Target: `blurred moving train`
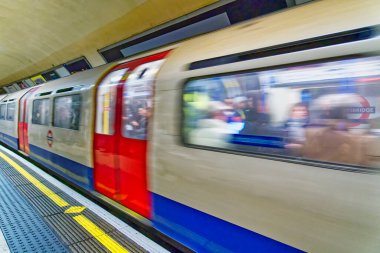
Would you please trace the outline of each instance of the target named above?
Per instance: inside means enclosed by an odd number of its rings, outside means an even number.
[[[330,0],[316,2],[250,21],[167,48],[135,57],[122,62],[100,67],[1,97],[0,108],[0,141],[27,154],[33,159],[90,192],[98,192],[149,219],[154,228],[197,252],[378,252],[380,248],[380,179],[378,172],[380,165],[380,72],[379,1]]]

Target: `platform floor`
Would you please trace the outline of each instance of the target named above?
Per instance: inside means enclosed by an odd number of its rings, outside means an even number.
[[[122,221],[94,203],[49,175],[24,159],[1,146],[0,148],[0,252],[97,252],[169,252],[162,247],[149,239]]]

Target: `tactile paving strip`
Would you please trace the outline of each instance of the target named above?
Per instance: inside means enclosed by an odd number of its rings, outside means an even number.
[[[47,196],[33,185],[31,184],[27,184],[25,185],[21,185],[16,187],[29,199],[43,196]],[[62,191],[48,182],[44,182],[43,184],[55,193],[57,193],[62,192]]]
[[[88,249],[97,249],[95,250],[90,252],[102,253],[106,253],[110,252],[103,248],[101,248],[101,244],[94,238],[92,238],[75,244],[70,245],[69,247],[72,252],[78,253],[82,253],[89,252],[85,250]],[[125,240],[125,236],[119,232],[117,231],[116,231],[109,234],[112,238],[116,239],[119,243],[131,252],[135,252],[144,253],[149,251],[142,250],[140,246],[139,246],[133,242],[128,240]]]
[[[31,184],[29,180],[27,180],[24,176],[20,175],[11,175],[13,176],[9,176],[8,179],[10,179],[15,186],[18,186]]]
[[[117,241],[126,248],[130,250],[132,252],[138,252],[145,253],[149,251],[147,251],[142,249],[139,245],[134,242],[130,240],[126,240],[124,235],[120,232],[116,230],[116,231],[110,233],[109,235]]]
[[[4,175],[9,176],[20,175],[20,173],[18,172],[2,159],[0,159],[0,165],[1,171]]]
[[[56,229],[57,232],[62,235],[64,241],[69,245],[75,243],[77,243],[81,241],[91,239],[92,235],[82,229],[78,223],[76,223],[72,217],[79,214],[64,214],[60,213],[53,216],[47,217],[46,218],[49,224]],[[101,219],[91,212],[85,209],[81,214],[85,216],[94,223],[107,234],[115,230],[116,229]]]
[[[61,240],[61,243],[67,247],[71,252],[110,252],[100,242],[76,222],[73,217],[78,215],[82,215],[95,224],[106,234],[130,252],[148,252],[117,230],[105,220],[101,218],[96,214],[90,210],[86,209],[78,213],[64,213],[68,207],[60,207],[56,205],[45,195],[19,173],[6,162],[0,159],[0,171],[5,167],[7,177],[19,191],[20,194],[25,196],[33,207],[38,211],[48,225],[58,236]],[[58,196],[70,204],[70,206],[84,206],[46,180],[41,176],[29,168],[15,161],[26,171],[32,175],[52,191]],[[40,252],[55,252],[52,250],[46,251],[37,251]],[[34,251],[25,251],[29,253]]]
[[[68,215],[61,213],[56,215],[46,217],[46,219],[50,226],[54,228],[55,231],[59,234],[66,245],[70,245],[75,243],[89,239],[93,236],[86,231],[73,219]]]
[[[54,233],[33,208],[14,188],[9,181],[5,179],[4,174],[13,175],[15,174],[10,173],[13,168],[11,167],[0,158],[0,226],[11,252],[44,252],[48,253],[52,252],[68,252],[67,248],[59,240]],[[7,174],[3,172],[7,170]]]
[[[5,176],[12,176],[17,175],[21,176],[19,172],[12,167],[5,161],[2,159],[0,159],[0,167]],[[33,176],[39,176],[36,172],[32,171],[27,171]]]
[[[64,208],[60,207],[56,205],[53,205],[49,202],[51,201],[48,197],[44,196],[39,196],[41,197],[32,198],[28,200],[31,202],[31,203],[39,212],[43,217],[55,215],[55,214],[62,213],[64,212]]]
[[[86,253],[89,251],[85,249],[94,249],[90,251],[94,253],[108,253],[109,251],[101,247],[101,244],[94,238],[93,238],[73,244],[69,246],[70,250],[75,253]]]

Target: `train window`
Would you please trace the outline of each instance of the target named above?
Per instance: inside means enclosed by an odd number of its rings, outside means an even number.
[[[380,144],[380,113],[378,109],[380,105],[380,56],[360,58],[274,69],[193,79],[187,82],[183,91],[183,114],[182,131],[183,139],[186,144],[274,156],[280,156],[308,160],[314,160],[349,165],[372,166],[379,167],[373,159],[380,155],[376,145]]]
[[[123,125],[123,136],[128,138],[139,139],[146,139],[147,127],[148,121],[151,114],[151,87],[139,87],[141,88],[137,93],[135,87],[128,87],[128,92],[125,92],[124,96]]]
[[[13,121],[14,120],[15,108],[16,105],[14,101],[13,103],[8,103],[7,106],[7,113],[6,120],[11,121]]]
[[[33,101],[32,116],[32,124],[45,125],[49,125],[50,110],[49,99],[47,98],[45,99],[38,99]]]
[[[71,95],[59,97],[54,98],[54,104],[53,125],[54,127],[67,128],[65,129],[79,130],[80,119],[81,105],[81,96],[78,94],[74,95]]]
[[[25,113],[24,121],[25,123],[29,123],[29,110],[27,109],[28,110],[22,110],[24,114]],[[27,108],[29,108],[28,106]]]
[[[25,120],[23,119],[24,113],[23,107],[24,101],[23,103],[24,99],[24,98],[20,100],[20,102],[19,107],[20,105],[19,111],[18,118],[19,116],[18,120],[19,122],[23,122]]]
[[[51,92],[46,92],[35,95],[37,96],[41,96],[39,97],[49,95],[53,92],[49,91]]]
[[[96,133],[100,134],[109,135],[113,135],[114,133],[115,110],[116,102],[117,90],[117,86],[121,80],[123,80],[128,69],[122,69],[115,71],[111,72],[102,82],[99,86],[98,91],[97,98],[97,102]]]
[[[75,88],[74,87],[70,87],[68,88],[60,89],[55,92],[57,93],[63,93],[71,91]]]
[[[1,104],[0,107],[0,120],[5,120],[6,114],[6,104]]]
[[[124,87],[123,102],[122,135],[128,138],[144,140],[146,139],[149,120],[152,112],[152,99],[153,79],[159,68],[163,62],[163,60],[142,64],[131,73],[126,82]]]

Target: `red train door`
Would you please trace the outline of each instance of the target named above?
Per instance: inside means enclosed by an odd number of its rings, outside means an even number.
[[[148,189],[147,166],[147,136],[148,126],[151,119],[152,111],[152,105],[153,85],[156,74],[164,60],[158,60],[143,64],[136,68],[129,76],[124,86],[123,93],[122,125],[121,138],[119,139],[120,165],[120,192],[125,196],[121,201],[122,204],[146,217],[150,218],[151,212],[151,201]]]
[[[119,191],[119,177],[118,153],[117,149],[118,145],[117,140],[119,136],[117,127],[120,123],[120,106],[115,106],[120,102],[122,90],[122,85],[125,80],[128,68],[122,68],[111,72],[106,76],[97,88],[96,103],[96,117],[94,143],[94,184],[95,190],[112,199],[117,201],[119,199],[118,195]]]
[[[18,129],[19,145],[19,149],[29,155],[28,129],[28,105],[27,101],[30,96],[39,87],[35,87],[22,96],[22,97],[19,101],[19,118]]]
[[[146,85],[142,84],[140,88],[151,87],[143,100],[138,97],[129,96],[130,92],[138,92],[137,86],[139,82],[141,83],[151,79],[158,69],[143,65],[146,67],[139,68],[144,64],[161,60],[167,56],[168,52],[164,52],[158,54],[124,63],[113,69],[104,79],[98,87],[97,94],[96,116],[94,142],[94,178],[95,190],[103,194],[112,199],[121,203],[130,209],[146,217],[150,217],[150,200],[147,188],[146,147],[146,138],[135,138],[135,136],[130,136],[132,130],[136,130],[133,134],[138,132],[142,133],[147,130],[140,127],[144,122],[142,115],[148,115],[143,112],[139,114],[135,109],[129,106],[137,101],[150,101],[152,84]],[[131,121],[134,116],[138,117],[136,123]],[[131,82],[124,79],[130,74],[128,78]],[[146,124],[149,119],[146,117]],[[133,116],[132,113],[138,113]],[[137,75],[137,79],[133,76]],[[131,81],[135,79],[139,81]]]

